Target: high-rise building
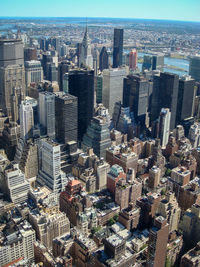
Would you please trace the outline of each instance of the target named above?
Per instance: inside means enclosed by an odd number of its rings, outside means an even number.
[[[114,32],[114,36],[113,53],[113,68],[117,68],[122,65],[123,48],[123,29],[116,29],[115,27]]]
[[[40,61],[32,60],[30,61],[25,61],[25,74],[26,86],[29,86],[31,82],[37,83],[41,82],[43,79],[43,69]]]
[[[93,58],[91,52],[91,45],[88,33],[88,27],[86,26],[84,37],[81,45],[81,48],[79,61],[79,65],[81,68],[81,65],[91,68],[93,68]]]
[[[78,98],[74,96],[69,94],[65,94],[64,92],[59,92],[56,94],[55,101],[55,127],[56,139],[60,142],[65,144],[70,141],[77,141],[77,131],[78,127],[77,123],[78,121],[77,114],[78,116],[77,103]]]
[[[23,43],[21,40],[15,39],[1,39],[0,42],[0,67],[6,67],[9,65],[23,65],[24,63],[24,54]]]
[[[109,114],[112,115],[114,108],[115,102],[122,101],[123,84],[123,80],[126,76],[126,72],[125,69],[108,69],[103,71],[103,84],[102,101],[105,107],[109,110]]]
[[[104,71],[102,70],[107,69],[109,68],[108,59],[108,54],[106,48],[107,47],[102,47],[99,57],[99,67],[100,71]]]
[[[191,57],[190,59],[189,74],[190,76],[191,74],[192,78],[196,79],[194,80],[200,81],[200,56],[195,56],[197,57]]]
[[[151,229],[149,233],[149,240],[147,258],[147,266],[150,267],[164,267],[165,265],[165,261],[167,246],[169,229],[169,225],[167,224],[167,220],[165,219],[161,216],[160,216],[155,219],[154,225]]]
[[[178,75],[170,73],[161,73],[160,76],[160,85],[159,96],[160,102],[159,104],[157,103],[159,106],[161,111],[161,108],[169,108],[171,112],[170,129],[171,130],[175,129],[176,123],[177,101],[178,101],[178,87],[179,79]]]
[[[64,74],[67,73],[68,73],[71,66],[69,62],[67,61],[63,61],[59,63],[58,68],[58,79],[59,87],[60,91],[64,91],[63,88],[64,90],[63,86],[64,80],[63,82]]]
[[[162,108],[160,113],[159,120],[159,137],[161,141],[161,147],[164,148],[165,148],[167,143],[168,143],[170,130],[170,123],[171,113],[169,109],[167,108]]]
[[[137,50],[131,50],[131,52],[129,54],[129,67],[131,70],[135,70],[137,66]]]
[[[33,132],[34,121],[33,110],[32,105],[27,101],[22,101],[21,105],[20,106],[20,132],[21,138],[24,140],[28,140],[31,136],[32,138]]]
[[[39,93],[39,101],[38,99],[39,105],[39,120],[40,124],[44,127],[46,133],[49,137],[54,138],[55,136],[55,96],[53,93],[49,92],[45,91],[47,92],[43,92]]]
[[[148,109],[149,93],[149,83],[144,77],[137,75],[129,75],[124,79],[123,92],[123,106],[126,107],[130,107],[130,112],[134,113],[135,120],[143,124],[145,123],[145,119],[146,113]]]
[[[28,181],[26,180],[25,176],[19,168],[19,165],[16,163],[12,163],[14,164],[11,164],[4,170],[3,175],[3,181],[0,187],[1,187],[2,191],[13,203],[17,204],[24,203],[28,198],[28,192],[30,189],[30,185]]]
[[[45,185],[51,190],[56,193],[60,193],[64,188],[67,183],[67,179],[65,174],[61,169],[61,148],[59,144],[54,142],[50,140],[42,140],[40,144],[41,158],[41,169],[39,172],[38,178],[37,180],[40,185]]]
[[[37,62],[37,52],[36,48],[32,47],[27,47],[25,48],[24,49],[24,61],[29,61],[36,60]]]
[[[77,97],[78,99],[78,140],[81,141],[83,137],[83,136],[86,132],[88,126],[89,126],[90,122],[93,117],[94,103],[94,71],[92,70],[85,70],[79,69],[81,70],[74,70],[69,72],[69,94],[70,94]],[[72,116],[73,121],[74,120],[75,116]]]
[[[109,127],[110,121],[107,120],[107,114],[103,115],[104,114],[96,116],[92,119],[92,120],[90,125],[88,126],[87,131],[83,138],[83,147],[88,148],[93,148],[95,154],[100,158],[106,158],[106,149],[110,147],[111,146],[110,131],[108,127]]]
[[[195,81],[189,76],[184,76],[180,78],[179,82],[178,97],[177,108],[176,119],[176,123],[178,124],[185,119],[189,118],[193,116],[193,112],[195,95]]]
[[[153,55],[152,58],[152,70],[158,70],[163,71],[164,65],[164,55],[160,54],[156,55]]]
[[[102,103],[102,98],[103,82],[103,78],[102,74],[95,76],[94,79],[94,88],[96,95],[96,103],[98,104]]]
[[[18,113],[19,115],[18,107],[25,96],[25,76],[24,65],[6,65],[5,67],[1,67],[0,70],[0,108],[2,108],[5,115],[6,115],[14,121],[18,121]],[[15,62],[16,61],[17,62],[21,60],[12,60]]]

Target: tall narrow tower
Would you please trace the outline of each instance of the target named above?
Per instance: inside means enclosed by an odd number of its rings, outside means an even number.
[[[116,68],[122,65],[123,46],[123,29],[114,29],[114,39],[113,56],[113,68]]]
[[[88,32],[88,28],[86,25],[86,28],[83,40],[81,45],[81,49],[79,62],[79,66],[83,65],[88,67],[93,68],[93,58],[91,52],[91,45],[89,36]]]

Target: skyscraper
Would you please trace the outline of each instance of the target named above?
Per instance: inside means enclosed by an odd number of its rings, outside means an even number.
[[[135,70],[137,66],[137,50],[133,49],[135,50],[131,50],[131,52],[129,54],[129,67],[131,70]]]
[[[1,40],[0,41],[0,67],[6,67],[9,65],[23,65],[24,63],[24,55],[23,44],[21,40],[15,39],[3,39]]]
[[[113,54],[113,68],[116,68],[122,65],[123,48],[123,29],[114,29],[114,37]]]
[[[170,130],[172,130],[175,128],[176,124],[176,116],[177,108],[178,94],[178,90],[179,76],[175,74],[169,73],[161,73],[160,76],[160,91],[159,97],[161,102],[160,103],[160,109],[163,108],[169,108],[171,112]]]
[[[106,48],[107,47],[102,47],[99,57],[99,67],[100,71],[104,71],[102,70],[107,69],[109,68],[108,59],[108,54]]]
[[[43,92],[39,93],[39,120],[40,124],[44,127],[46,133],[49,137],[54,138],[55,136],[55,96],[53,93],[49,92],[45,91],[47,92]]]
[[[77,117],[78,113],[77,106],[77,97],[74,96],[69,94],[65,94],[64,92],[59,92],[56,94],[55,101],[55,127],[56,139],[60,142],[65,144],[70,141],[77,141],[77,130],[78,126],[77,123],[78,119]]]
[[[40,61],[32,60],[30,61],[25,61],[25,74],[26,86],[29,86],[31,82],[37,83],[41,82],[43,79],[43,70]]]
[[[148,109],[149,86],[149,83],[144,77],[137,75],[129,75],[124,79],[123,92],[123,106],[126,107],[130,107],[130,112],[133,112],[135,118],[137,122],[140,122],[144,124],[145,120],[145,116]]]
[[[152,58],[152,70],[158,70],[163,71],[164,63],[164,56],[163,54],[159,54],[157,55],[153,55]]]
[[[78,137],[79,141],[81,141],[93,116],[94,104],[94,71],[92,70],[84,70],[80,69],[78,70],[74,70],[69,72],[69,94],[76,96],[78,99]]]
[[[170,130],[169,132],[170,127],[170,123],[171,113],[169,109],[167,108],[162,108],[161,111],[159,118],[159,137],[161,141],[161,147],[164,148],[165,148],[167,143],[168,143],[169,136]]]
[[[31,105],[28,101],[22,101],[21,105],[20,106],[20,133],[21,137],[23,140],[27,140],[31,137],[32,137],[33,132],[34,120],[33,113],[33,109]]]
[[[115,102],[122,101],[123,81],[123,80],[126,76],[126,72],[125,69],[105,69],[103,72],[103,86],[102,97],[102,101],[105,107],[109,110],[109,114],[112,116],[114,109]]]
[[[185,119],[193,116],[194,101],[195,95],[195,91],[194,87],[195,85],[195,81],[193,78],[192,80],[190,76],[184,76],[179,79],[178,97],[177,108],[176,119],[176,123],[178,124]]]
[[[193,78],[198,81],[200,81],[200,56],[198,56],[190,58],[189,74],[193,77],[191,78]]]
[[[149,233],[149,241],[147,257],[147,266],[150,267],[164,267],[165,265],[165,261],[167,246],[169,229],[169,225],[167,224],[167,220],[165,219],[161,216],[160,216],[155,219],[154,225],[151,229]]]
[[[108,110],[105,109],[105,114],[103,114],[96,116],[92,119],[91,123],[88,127],[87,131],[83,138],[83,148],[93,148],[94,152],[99,158],[104,157],[105,160],[106,156],[106,149],[110,147],[111,146],[110,131],[108,127],[109,127],[110,122],[108,119]]]
[[[80,57],[79,61],[79,65],[81,68],[81,65],[86,66],[92,68],[93,68],[93,58],[91,52],[91,45],[88,33],[88,27],[86,26],[84,37],[81,45]]]

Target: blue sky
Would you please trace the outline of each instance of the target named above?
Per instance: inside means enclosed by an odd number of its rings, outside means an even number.
[[[104,17],[127,18],[163,19],[181,20],[190,21],[200,21],[200,0],[102,0],[98,1],[92,0],[0,0],[0,16],[21,16],[44,17]]]

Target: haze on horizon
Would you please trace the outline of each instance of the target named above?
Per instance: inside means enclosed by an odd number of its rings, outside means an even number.
[[[192,21],[200,22],[200,17],[199,13],[200,7],[200,0],[166,0],[164,3],[159,0],[126,0],[122,1],[116,0],[103,0],[96,2],[93,0],[78,0],[74,1],[64,0],[56,0],[58,1],[50,0],[36,0],[32,1],[22,0],[19,1],[13,0],[1,1],[0,4],[0,16],[3,17],[84,17],[117,18],[129,18],[148,19],[169,20]]]

